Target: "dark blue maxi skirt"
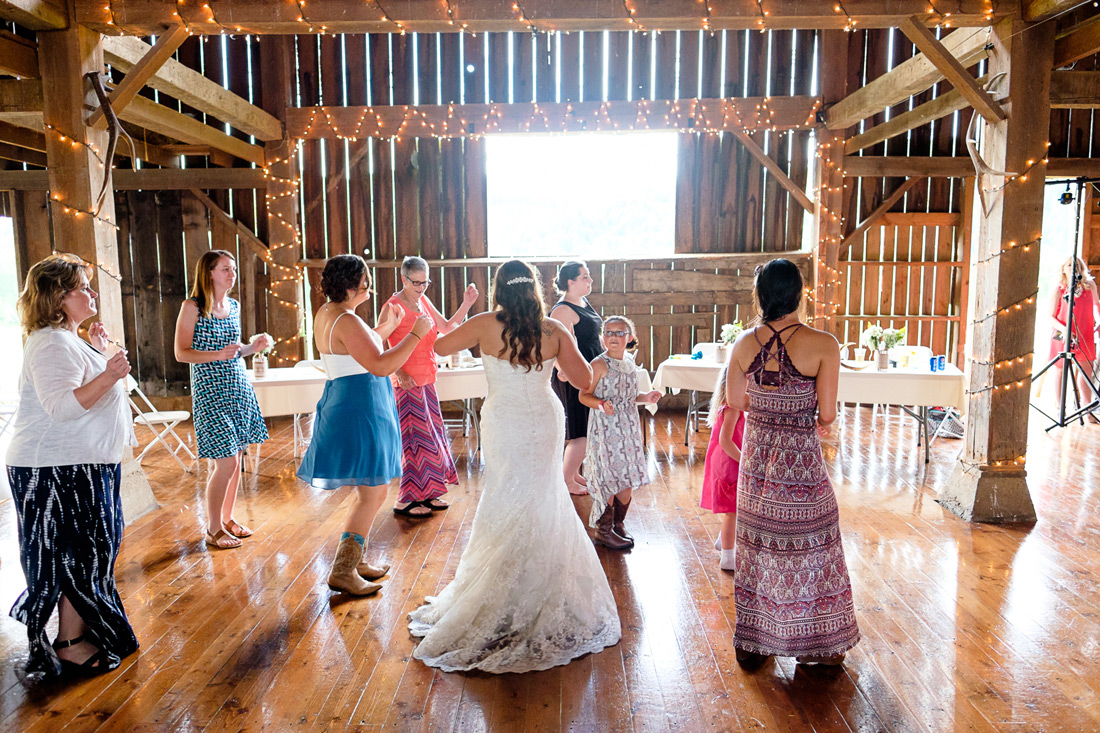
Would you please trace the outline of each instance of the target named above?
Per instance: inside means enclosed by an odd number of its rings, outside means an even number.
[[[115,585],[114,570],[124,526],[119,489],[120,464],[82,464],[39,468],[9,466],[7,470],[16,509],[21,563],[28,586],[11,609],[11,616],[26,625],[30,648],[28,673],[60,674],[61,664],[46,636],[45,627],[62,593],[67,597],[87,626],[87,641],[122,658],[139,648]]]

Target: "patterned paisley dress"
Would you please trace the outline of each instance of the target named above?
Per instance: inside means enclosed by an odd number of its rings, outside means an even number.
[[[736,622],[734,643],[737,648],[758,654],[782,656],[832,656],[844,653],[859,641],[850,581],[843,550],[836,498],[828,478],[815,425],[818,400],[815,379],[802,375],[790,360],[780,331],[773,332],[748,370],[749,404],[738,480],[735,584]]]

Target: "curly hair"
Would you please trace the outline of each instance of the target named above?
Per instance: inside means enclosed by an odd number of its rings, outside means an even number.
[[[774,321],[798,310],[801,304],[804,284],[802,274],[797,265],[785,258],[775,258],[759,268],[756,275],[753,295],[762,322]]]
[[[213,249],[203,253],[196,263],[193,282],[189,297],[197,303],[200,312],[203,317],[210,318],[214,299],[214,290],[212,273],[222,258],[228,258],[236,263],[234,255],[226,250]]]
[[[579,278],[581,268],[587,268],[585,261],[576,260],[566,262],[561,265],[554,281],[555,290],[562,296],[568,291],[568,284],[570,280],[575,280]]]
[[[371,276],[362,257],[351,254],[342,254],[331,257],[326,263],[321,276],[321,288],[324,295],[330,302],[340,303],[348,299],[348,290],[357,290],[365,273],[368,290],[372,284]]]
[[[612,315],[607,317],[603,321],[603,328],[606,328],[608,324],[615,322],[621,323],[625,325],[629,333],[628,339],[626,345],[629,350],[637,346],[637,328],[631,319],[623,315]]]
[[[510,351],[508,359],[512,364],[525,365],[528,372],[533,367],[541,370],[542,362],[541,339],[545,310],[541,280],[538,272],[527,263],[519,260],[511,260],[499,266],[494,279],[492,301],[498,321],[504,325],[501,335],[505,345],[497,356],[503,358],[505,353]]]
[[[81,258],[70,254],[56,253],[33,265],[28,272],[23,289],[18,297],[17,306],[24,334],[48,327],[60,328],[66,324],[67,318],[61,303],[68,293],[81,287],[81,273],[90,279],[93,273],[92,266]]]

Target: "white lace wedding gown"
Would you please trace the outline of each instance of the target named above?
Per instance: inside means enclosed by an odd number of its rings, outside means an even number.
[[[422,638],[413,655],[428,665],[450,671],[477,669],[492,673],[521,672],[547,669],[618,643],[621,633],[616,605],[605,575],[585,529],[569,497],[563,478],[564,415],[562,405],[549,386],[550,360],[529,372],[506,361],[484,356],[489,393],[481,412],[485,466],[483,488],[469,539],[452,582],[441,593],[410,614],[410,633]]]

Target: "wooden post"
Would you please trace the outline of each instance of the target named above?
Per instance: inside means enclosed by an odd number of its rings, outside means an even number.
[[[108,133],[85,127],[85,112],[99,105],[83,74],[104,71],[101,35],[75,24],[70,29],[38,32],[39,64],[43,86],[43,121],[47,127],[45,136],[54,249],[73,253],[98,266],[93,273],[93,286],[99,293],[99,317],[115,341],[125,343],[121,287],[117,237],[113,187],[108,183],[101,207],[96,205],[104,178],[110,176],[110,161],[105,161]],[[144,472],[131,455],[123,461],[121,489],[124,515],[129,522],[155,508],[157,503]]]
[[[814,218],[817,231],[813,278],[815,305],[814,309],[815,325],[836,335],[840,334],[840,323],[837,317],[844,292],[838,268],[841,244],[844,238],[843,201],[844,130],[833,132],[820,127],[818,141],[819,158],[816,163],[817,195],[815,203]],[[825,104],[835,103],[844,97],[846,90],[847,54],[849,33],[829,30],[822,33],[825,58],[831,59],[824,67],[822,94]]]
[[[1039,162],[1046,156],[1050,116],[1049,95],[1049,72],[1035,73],[1035,69],[1050,70],[1053,51],[1053,31],[1048,24],[1029,26],[1016,19],[994,27],[989,74],[1004,73],[1009,92],[1004,104],[1008,119],[994,124],[987,123],[981,153],[991,168],[1022,174],[1006,183],[1002,177],[980,176],[978,182],[985,199],[974,203],[979,207],[977,241],[973,266],[974,296],[968,318],[972,327],[967,431],[965,449],[938,501],[965,519],[986,522],[1035,521],[1035,511],[1027,486],[1025,465],[1029,411],[1029,393],[1039,269],[1039,246],[1024,246],[1039,239],[1042,229],[1045,167]],[[1031,355],[1021,363],[1018,357]]]
[[[268,300],[268,329],[275,342],[274,365],[293,363],[302,358],[304,347],[300,334],[300,319],[304,316],[300,282],[302,276],[296,265],[302,254],[298,213],[296,140],[284,139],[267,143],[265,149],[269,178],[266,200],[270,282]],[[290,101],[293,62],[292,37],[274,36],[265,39],[263,53],[264,68],[263,99],[265,110],[281,121],[285,119],[285,110]]]

